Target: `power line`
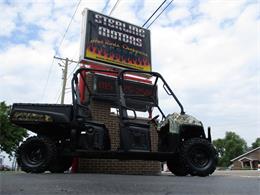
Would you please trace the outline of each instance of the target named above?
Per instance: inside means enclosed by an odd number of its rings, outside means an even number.
[[[79,61],[74,68],[70,73],[68,76],[68,80],[71,76],[75,71],[79,64]]]
[[[64,39],[66,34],[68,31],[73,20],[76,13],[81,2],[81,0],[79,0],[79,1],[74,12],[68,25],[64,34],[58,47],[57,50],[58,51],[63,42]]]
[[[44,99],[47,86],[49,81],[49,76],[50,78],[52,68],[54,63],[54,59],[55,60],[53,56],[53,59],[48,71],[48,74],[47,79],[42,92],[41,99],[42,101]]]
[[[110,2],[110,0],[107,0],[105,5],[103,9],[102,8],[102,13],[104,13],[107,9],[108,6]]]
[[[117,1],[111,10],[109,14],[109,16],[112,14],[118,5],[118,4],[120,1],[121,0],[117,0]]]
[[[79,0],[79,1],[73,14],[69,23],[63,36],[59,45],[56,50],[54,55],[55,56],[57,53],[57,52],[60,48],[65,37],[65,36],[69,29],[75,15],[81,2],[81,0]],[[49,80],[51,73],[51,71],[53,67],[54,61],[54,57],[53,58],[52,62],[49,68],[47,79],[44,87],[43,90],[41,98],[43,101],[43,99],[45,96],[46,90]]]
[[[67,79],[69,80],[72,75],[75,71],[79,64],[79,61],[74,68],[70,73],[71,74],[69,74]],[[60,98],[61,98],[61,96],[62,88],[61,88],[58,93],[58,97],[56,101],[56,103],[58,103]],[[70,89],[70,88],[69,87],[69,89]]]
[[[56,59],[62,60],[60,61],[64,64],[58,64],[63,68],[62,71],[62,76],[63,74],[62,80],[63,80],[62,84],[61,99],[61,104],[64,104],[65,93],[67,80],[68,79],[67,75],[68,71],[68,66],[70,62],[70,64],[72,63],[76,63],[78,64],[79,62],[72,60],[71,60],[67,58],[63,58],[54,56],[55,60]],[[59,95],[59,97],[58,100],[60,97]]]
[[[157,15],[157,17],[151,22],[147,28],[147,29],[158,19],[161,15],[170,5],[173,1],[174,0],[171,0],[167,5],[160,13],[161,14]]]
[[[150,22],[149,21],[155,14],[162,6],[167,0],[164,0],[161,4],[153,13],[146,21],[142,26],[143,27],[148,23],[146,22]]]
[[[58,103],[60,98],[61,98],[61,93],[62,89],[60,89],[58,94],[59,94],[57,99],[56,104]]]

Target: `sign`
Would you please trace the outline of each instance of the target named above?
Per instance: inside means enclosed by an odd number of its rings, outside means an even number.
[[[153,85],[134,81],[126,80],[125,81],[123,85],[123,91],[125,95],[126,101],[126,105],[129,107],[134,109],[138,111],[146,111],[153,105],[158,102],[157,93],[157,88],[156,86],[153,92]],[[117,102],[116,83],[116,78],[103,75],[96,74],[94,75],[93,90],[93,98],[97,100],[107,101],[112,102],[115,106]]]
[[[146,71],[151,71],[151,59],[150,36],[150,31],[146,29],[137,26],[105,15],[89,10],[85,9],[83,13],[83,19],[81,39],[81,49],[80,60],[83,64],[83,62],[93,61],[126,68],[135,69]]]

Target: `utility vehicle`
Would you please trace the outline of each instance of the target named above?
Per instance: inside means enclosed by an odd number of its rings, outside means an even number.
[[[166,162],[169,170],[174,174],[178,176],[194,175],[201,176],[207,176],[213,173],[216,168],[217,158],[217,153],[211,142],[211,134],[209,129],[206,137],[202,123],[193,117],[186,114],[182,105],[162,76],[156,72],[149,72],[134,70],[126,70],[115,71],[101,70],[86,68],[80,68],[75,72],[71,82],[72,90],[72,105],[46,104],[13,103],[12,107],[10,117],[12,123],[25,128],[37,134],[37,136],[30,137],[20,145],[17,151],[17,162],[23,171],[31,173],[41,173],[45,171],[49,171],[54,173],[63,172],[71,166],[73,157],[78,157],[102,159],[143,160],[152,160]],[[92,74],[99,73],[116,75],[115,90],[115,94],[107,94],[107,98],[113,95],[115,96],[119,124],[120,138],[120,142],[119,147],[115,150],[111,149],[110,137],[109,130],[105,124],[92,119],[89,104],[91,102],[92,92],[87,81],[83,75],[87,73]],[[138,89],[130,91],[126,86],[128,75],[139,75],[137,74],[145,75],[153,82],[149,85],[149,89],[147,93],[138,94]],[[149,98],[149,104],[145,104],[148,110],[156,109],[159,114],[149,120],[140,120],[137,116],[137,111],[128,103],[132,101],[140,105]],[[83,104],[80,98],[79,85],[81,79],[86,87],[90,100]],[[151,151],[151,137],[150,133],[151,129],[158,132],[158,136],[157,151]],[[175,113],[167,115],[164,114],[162,107],[168,107],[168,111],[176,101],[181,113]],[[164,90],[169,97],[164,96],[164,105],[159,105],[160,100],[155,97]],[[162,91],[159,90],[159,83],[161,83]],[[157,119],[160,115],[161,119]]]

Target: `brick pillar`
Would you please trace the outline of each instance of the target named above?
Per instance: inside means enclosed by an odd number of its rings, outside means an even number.
[[[156,161],[148,161],[134,160],[126,161],[128,160],[105,159],[91,159],[79,158],[79,172],[96,173],[103,173],[126,174],[158,174],[161,169],[160,162]],[[93,119],[94,120],[104,123],[108,129],[111,143],[111,151],[115,151],[119,148],[120,142],[119,124],[118,117],[115,113],[110,112],[111,108],[111,104],[106,102],[96,101],[91,101],[90,107]],[[151,149],[153,152],[157,151],[157,146],[158,138],[157,133],[155,129],[151,128],[150,130],[151,140]]]
[[[134,160],[126,161],[128,160],[106,159],[91,159],[79,158],[78,172],[93,173],[103,173],[126,174],[158,174],[161,170],[161,166],[160,162],[156,161],[148,161]],[[104,123],[109,131],[110,140],[111,144],[111,150],[115,151],[119,148],[120,144],[119,121],[118,116],[114,113],[110,112],[112,105],[107,102],[97,101],[91,100],[90,107],[93,120],[95,120]],[[156,153],[157,147],[158,137],[157,132],[152,128],[150,129],[151,143],[151,150]],[[93,85],[93,75],[92,74],[86,76],[87,81],[91,89]],[[85,94],[87,99],[88,94]]]

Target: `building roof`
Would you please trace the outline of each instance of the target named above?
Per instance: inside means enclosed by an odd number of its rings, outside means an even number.
[[[260,149],[260,146],[247,152],[231,160],[231,162],[232,162],[241,158],[255,151]]]
[[[239,159],[239,161],[243,161],[245,159],[251,161],[257,160],[258,159],[254,159],[246,157],[243,157]]]

